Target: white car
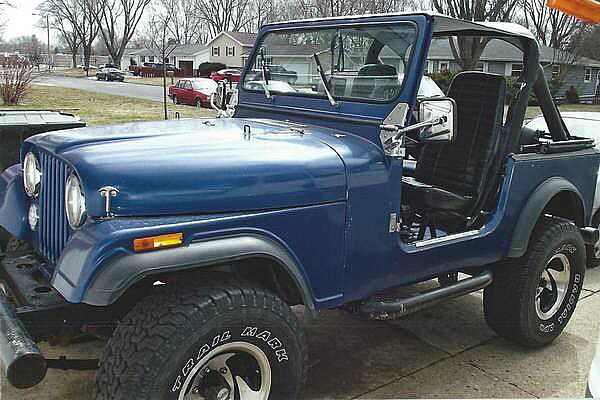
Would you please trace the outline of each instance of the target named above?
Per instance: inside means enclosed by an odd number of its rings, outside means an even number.
[[[587,386],[586,395],[587,398],[600,398],[600,339],[599,337],[595,356],[591,366],[588,378],[588,382]]]
[[[595,139],[596,147],[600,149],[600,112],[563,112],[561,114],[570,135],[585,138],[590,138]],[[600,226],[600,171],[599,171],[597,180],[592,212],[593,219],[592,220],[595,226]],[[527,123],[525,127],[538,131],[542,131],[548,134],[548,129],[543,116],[538,116]],[[600,240],[594,247],[593,251],[588,258],[589,266],[596,266],[600,264]],[[597,397],[600,394],[596,393]]]

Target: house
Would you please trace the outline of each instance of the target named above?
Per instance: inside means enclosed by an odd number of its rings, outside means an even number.
[[[218,62],[226,65],[232,68],[243,68],[256,39],[257,35],[255,33],[237,32],[226,32],[224,31],[212,38],[206,45],[210,52],[209,57],[209,62]]]
[[[189,76],[193,76],[195,71],[201,63],[210,61],[208,57],[209,52],[207,46],[200,44],[184,44],[182,45],[177,45],[172,49],[169,50],[169,55],[165,60],[166,63],[173,64],[184,71],[184,75]],[[159,51],[154,49],[141,48],[143,49],[126,49],[120,66],[124,69],[128,69],[130,65],[141,65],[145,63],[161,63],[161,55]]]
[[[540,45],[540,62],[544,68],[548,81],[553,77],[560,77],[560,87],[556,97],[564,97],[566,91],[573,85],[580,96],[592,96],[596,94],[600,84],[600,61],[582,57],[576,57],[569,53]],[[490,40],[483,52],[477,67],[481,71],[516,77],[520,74],[523,68],[522,61],[522,54],[520,50],[506,42],[498,40]],[[448,39],[437,39],[432,41],[429,51],[428,60],[425,68],[428,73],[436,73],[444,70],[459,71],[459,67],[452,55]]]

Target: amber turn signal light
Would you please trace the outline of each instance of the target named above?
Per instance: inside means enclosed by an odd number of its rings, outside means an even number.
[[[586,22],[593,23],[600,23],[600,2],[596,0],[547,0],[547,5],[551,8],[559,10],[567,14],[578,18]]]
[[[181,245],[183,242],[183,233],[174,233],[170,234],[148,237],[134,239],[133,244],[134,251],[138,252],[161,249],[162,248],[173,247]]]

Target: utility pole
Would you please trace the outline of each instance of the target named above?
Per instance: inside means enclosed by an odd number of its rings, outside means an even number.
[[[47,68],[49,72],[50,70],[50,65],[51,59],[50,61],[51,56],[50,51],[50,29],[49,18],[49,14],[45,15],[46,20],[47,38]],[[40,14],[36,13],[32,13],[32,15],[37,16],[44,17],[44,15]]]

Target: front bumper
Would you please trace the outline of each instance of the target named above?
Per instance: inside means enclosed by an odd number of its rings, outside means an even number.
[[[41,264],[38,259],[31,255],[21,254],[6,254],[0,264],[0,358],[1,364],[0,371],[12,385],[18,388],[26,388],[36,385],[44,378],[47,368],[46,360],[41,353],[32,335],[31,327],[36,325],[36,320],[39,329],[43,326],[39,321],[47,321],[46,317],[39,319],[43,314],[50,315],[56,310],[65,307],[67,303],[48,286],[48,282],[40,268]]]

